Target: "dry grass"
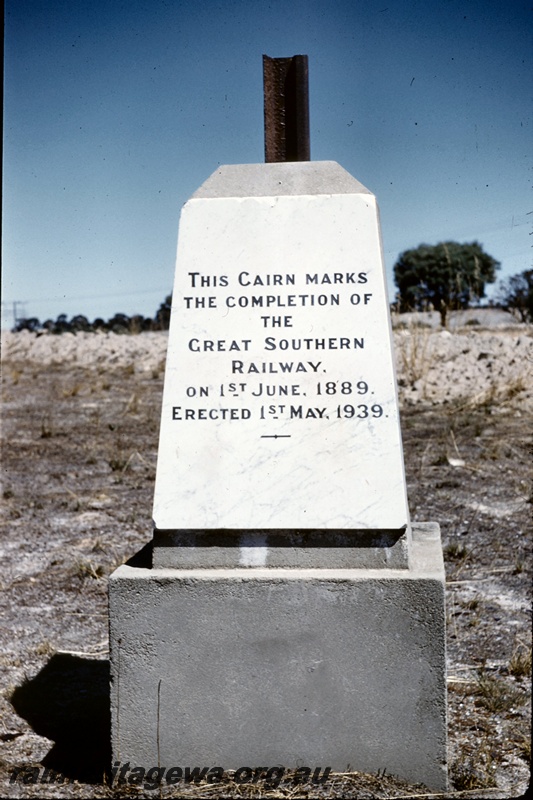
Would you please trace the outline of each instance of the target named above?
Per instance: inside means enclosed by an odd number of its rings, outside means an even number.
[[[74,571],[77,577],[84,579],[88,577],[97,580],[105,575],[106,571],[104,567],[89,561],[81,560],[76,563]]]
[[[485,747],[474,754],[464,755],[456,762],[451,767],[450,774],[455,790],[460,793],[493,788],[497,786],[495,775],[495,765],[493,755],[489,747]]]
[[[445,561],[446,560],[457,562],[458,561],[463,561],[468,557],[469,553],[468,548],[464,542],[457,539],[452,539],[443,549]]]
[[[400,339],[400,344],[397,354],[400,372],[399,385],[414,386],[422,381],[422,397],[425,398],[424,382],[432,365],[433,359],[431,349],[431,330],[411,322],[406,329],[406,335]]]
[[[519,645],[512,654],[509,664],[509,673],[515,677],[531,677],[532,673],[532,648],[523,645]]]
[[[529,692],[510,685],[504,678],[487,674],[482,668],[478,674],[477,684],[474,691],[477,697],[476,702],[491,712],[499,713],[504,712],[511,711],[529,702],[531,696]]]

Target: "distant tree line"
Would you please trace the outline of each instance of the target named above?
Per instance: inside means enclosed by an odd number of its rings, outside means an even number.
[[[168,295],[160,306],[153,319],[139,314],[131,316],[121,313],[117,313],[107,321],[99,317],[90,322],[86,316],[79,314],[69,319],[66,314],[60,314],[56,320],[49,319],[41,323],[39,319],[35,317],[16,320],[12,332],[19,332],[25,330],[32,332],[46,332],[54,334],[85,332],[112,332],[118,334],[137,334],[147,331],[167,331],[169,327],[172,296]]]

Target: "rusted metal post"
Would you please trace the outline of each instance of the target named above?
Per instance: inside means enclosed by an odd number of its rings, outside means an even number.
[[[299,54],[289,58],[273,58],[263,55],[264,103],[265,143],[265,162],[310,161],[308,66],[308,56]]]

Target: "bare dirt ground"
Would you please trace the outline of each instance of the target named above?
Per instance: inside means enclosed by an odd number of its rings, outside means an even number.
[[[150,358],[144,352],[143,337],[107,337],[92,358],[77,357],[82,339],[54,337],[60,352],[55,361],[46,356],[46,341],[17,339],[4,340],[2,436],[2,590],[3,620],[0,632],[0,666],[2,670],[0,795],[14,797],[194,796],[199,797],[433,797],[425,787],[414,787],[385,774],[333,776],[323,785],[297,787],[287,779],[274,788],[235,784],[166,787],[157,792],[133,786],[109,788],[109,722],[107,608],[107,577],[151,538],[151,511],[162,388],[165,334],[155,334]],[[533,331],[523,326],[512,330],[468,330],[428,334],[424,329],[401,331],[397,334],[402,426],[412,519],[441,523],[447,580],[450,793],[439,797],[519,797],[530,779],[531,597]],[[45,767],[71,779],[69,783],[33,783]],[[458,392],[459,376],[471,375]]]

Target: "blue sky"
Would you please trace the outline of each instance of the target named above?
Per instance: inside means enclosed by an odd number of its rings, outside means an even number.
[[[20,315],[55,319],[59,313],[109,317],[116,312],[153,316],[173,282],[179,212],[184,202],[220,164],[263,162],[262,53],[275,57],[309,55],[311,159],[336,161],[376,194],[380,207],[386,266],[392,295],[392,267],[399,253],[423,242],[478,240],[487,252],[502,263],[500,278],[531,268],[533,236],[532,163],[532,94],[533,28],[530,4],[519,0],[442,0],[434,4],[415,0],[92,0],[5,0],[4,184],[3,189],[3,326],[11,325],[14,300]]]

